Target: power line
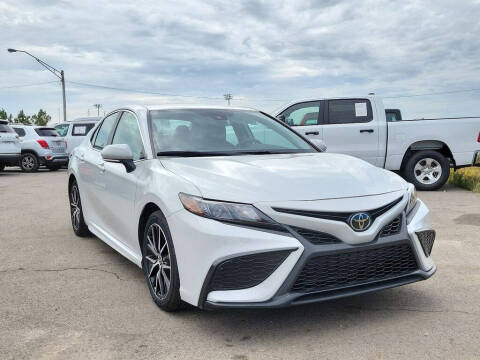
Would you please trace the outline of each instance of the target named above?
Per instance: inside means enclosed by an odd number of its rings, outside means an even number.
[[[47,82],[44,82],[28,84],[16,85],[1,87],[0,86],[0,90],[7,89],[19,88],[26,87],[42,85],[53,83],[57,83],[59,81],[51,81]]]
[[[195,98],[208,99],[223,100],[223,98],[219,97],[196,96],[192,95],[184,95],[168,93],[156,92],[136,89],[122,88],[103,85],[97,84],[86,83],[73,81],[68,81],[66,82],[75,85],[95,88],[127,92],[138,93],[153,95],[165,96],[176,97]]]

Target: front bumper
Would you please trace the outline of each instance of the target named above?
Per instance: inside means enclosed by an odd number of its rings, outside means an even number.
[[[178,259],[182,259],[179,266],[182,299],[201,308],[259,308],[282,307],[328,300],[399,286],[426,279],[435,274],[436,268],[431,258],[426,256],[415,232],[431,229],[426,206],[420,200],[414,211],[407,217],[404,211],[406,198],[392,212],[379,219],[380,226],[401,214],[401,231],[392,235],[380,237],[379,232],[370,240],[360,243],[352,238],[350,242],[341,241],[328,244],[315,244],[300,235],[293,225],[286,225],[286,233],[259,230],[226,224],[216,221],[198,217],[183,210],[169,218],[173,238]],[[316,289],[311,288],[298,290],[295,283],[310,260],[358,253],[377,252],[397,246],[408,247],[416,266],[400,273],[389,273],[379,278],[364,277],[359,281],[352,281]],[[288,253],[283,261],[261,282],[251,287],[234,289],[217,289],[212,285],[216,271],[230,259],[249,258],[250,254],[274,254],[282,251]],[[331,268],[335,277],[336,262]],[[379,263],[374,261],[370,264],[374,267]],[[339,272],[342,265],[338,263]],[[316,226],[312,228],[323,228]]]

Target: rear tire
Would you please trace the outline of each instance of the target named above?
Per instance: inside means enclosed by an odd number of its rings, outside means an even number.
[[[82,206],[77,181],[73,180],[69,188],[69,193],[70,207],[72,227],[75,234],[80,237],[86,237],[91,235],[91,234],[84,220]]]
[[[39,160],[37,156],[35,154],[31,153],[25,153],[21,155],[20,166],[23,172],[35,172],[38,170],[39,166]]]
[[[161,211],[156,211],[149,216],[145,227],[142,245],[142,267],[149,290],[153,300],[162,310],[169,312],[177,311],[183,308],[183,303],[181,300],[179,291],[180,285],[179,276],[174,246],[166,219]]]
[[[430,150],[425,150],[414,153],[408,160],[404,169],[404,175],[405,179],[415,185],[418,190],[423,190],[430,191],[439,189],[446,183],[449,177],[450,167],[449,160],[442,154],[436,151]]]

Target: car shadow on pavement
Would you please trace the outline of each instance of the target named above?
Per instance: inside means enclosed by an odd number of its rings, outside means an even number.
[[[247,345],[250,341],[265,344],[287,342],[291,343],[298,339],[319,339],[323,340],[344,335],[355,336],[365,331],[377,332],[388,323],[411,321],[415,318],[422,318],[422,312],[441,312],[435,304],[435,299],[431,297],[420,288],[407,287],[388,290],[330,301],[279,309],[225,310],[205,311],[192,307],[183,312],[172,315],[184,321],[191,321],[192,326],[197,327],[197,331],[215,337],[215,341],[227,347]]]

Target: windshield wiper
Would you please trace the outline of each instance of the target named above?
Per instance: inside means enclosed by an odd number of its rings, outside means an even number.
[[[157,152],[157,156],[170,156],[189,157],[193,157],[212,156],[229,156],[234,155],[234,153],[228,152],[213,152],[191,151],[159,151],[161,152]]]

